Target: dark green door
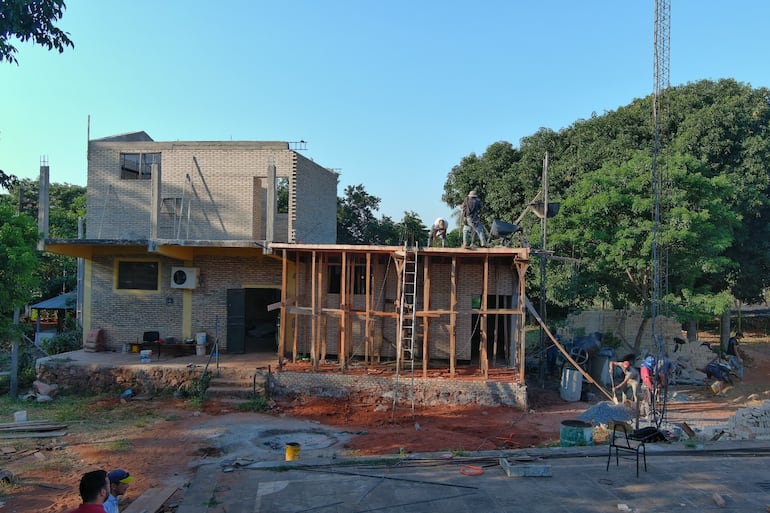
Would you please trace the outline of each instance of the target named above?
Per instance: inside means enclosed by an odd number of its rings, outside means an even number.
[[[227,353],[245,353],[245,341],[246,327],[245,325],[246,299],[245,289],[227,289]]]

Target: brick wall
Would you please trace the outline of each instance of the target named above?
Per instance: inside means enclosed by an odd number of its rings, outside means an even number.
[[[162,337],[174,337],[181,339],[183,335],[183,296],[186,290],[171,288],[171,267],[181,265],[180,261],[163,257],[134,252],[94,258],[91,268],[91,305],[84,305],[91,310],[92,328],[103,329],[108,349],[121,350],[122,344],[140,340],[144,331],[159,331]],[[192,292],[192,333],[206,332],[210,341],[218,335],[223,353],[227,351],[226,323],[227,319],[227,289],[237,289],[257,285],[281,288],[281,263],[279,259],[267,256],[253,257],[224,257],[210,255],[197,257],[192,264],[200,270],[199,287]],[[115,291],[113,282],[115,263],[118,258],[136,258],[160,261],[160,291]]]
[[[86,237],[93,239],[142,240],[150,238],[150,214],[153,180],[120,179],[120,153],[161,153],[161,210],[158,236],[162,239],[215,240],[251,240],[255,233],[264,234],[267,169],[270,164],[275,163],[277,177],[288,178],[290,192],[298,195],[290,199],[290,212],[277,217],[275,241],[289,241],[291,236],[315,243],[336,241],[336,174],[289,149],[287,142],[121,142],[96,140],[89,143],[89,162]]]

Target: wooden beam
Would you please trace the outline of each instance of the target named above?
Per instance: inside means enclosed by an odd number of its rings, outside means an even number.
[[[585,377],[587,381],[594,385],[609,399],[614,401],[615,397],[601,385],[573,359],[566,349],[552,334],[527,297],[526,304],[528,309],[555,346],[560,350],[565,358]]]
[[[364,322],[364,362],[369,363],[371,354],[370,351],[373,342],[371,320],[370,312],[372,308],[371,269],[371,253],[366,253],[366,266],[365,289],[366,298]]]
[[[423,283],[423,311],[417,314],[422,316],[423,322],[422,366],[423,372],[423,378],[427,378],[427,374],[430,351],[429,337],[430,329],[430,322],[431,316],[421,314],[426,311],[430,310],[431,287],[430,264],[430,257],[426,254],[423,259],[423,272],[424,276]]]
[[[287,314],[285,308],[281,308],[280,315],[279,343],[278,352],[279,365],[281,365],[284,357],[285,341],[285,334],[287,330]],[[287,250],[282,250],[282,271],[281,294],[281,300],[278,307],[285,306],[287,301],[288,264],[287,259]],[[268,311],[274,311],[270,308],[274,305],[268,305]]]
[[[453,257],[451,262],[450,279],[450,313],[449,339],[450,377],[454,378],[456,370],[456,333],[457,315],[455,312],[457,304],[457,258]]]
[[[339,337],[338,358],[340,369],[344,371],[346,366],[346,354],[345,347],[346,337],[347,317],[345,313],[349,306],[349,295],[351,280],[351,274],[348,261],[348,253],[343,250],[341,265],[342,269],[342,273],[340,297],[340,308],[341,312],[340,319],[338,324],[339,328]]]
[[[482,374],[486,380],[488,379],[489,373],[489,366],[487,350],[487,331],[486,329],[487,317],[486,313],[482,313],[480,319],[481,330],[480,331],[480,362]],[[481,308],[483,312],[487,312],[487,298],[489,274],[489,259],[488,256],[484,258],[483,267],[482,293],[481,302]]]
[[[311,325],[310,356],[312,369],[317,370],[316,341],[319,328],[319,319],[317,313],[317,293],[316,288],[317,274],[316,270],[317,264],[317,255],[315,251],[313,251],[311,257],[311,312],[312,310]]]

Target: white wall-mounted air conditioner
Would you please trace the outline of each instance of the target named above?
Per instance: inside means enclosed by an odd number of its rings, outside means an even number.
[[[184,289],[195,289],[198,285],[199,268],[187,267],[171,267],[171,288]]]

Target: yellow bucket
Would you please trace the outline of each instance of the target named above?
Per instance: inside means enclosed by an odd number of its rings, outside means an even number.
[[[299,459],[301,448],[301,444],[294,442],[290,442],[285,444],[285,461],[294,461]]]

